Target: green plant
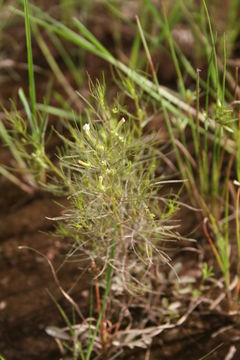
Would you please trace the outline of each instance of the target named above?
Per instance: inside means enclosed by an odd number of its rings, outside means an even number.
[[[64,142],[68,148],[67,156],[60,156],[60,163],[64,173],[73,173],[70,178],[66,176],[67,182],[71,181],[71,200],[74,206],[72,212],[67,208],[66,227],[63,232],[67,234],[71,233],[77,244],[83,240],[83,251],[86,245],[89,256],[100,259],[103,264],[108,262],[109,249],[115,226],[117,226],[117,242],[116,255],[118,260],[115,265],[127,285],[128,272],[126,266],[128,262],[129,251],[147,268],[157,254],[164,257],[162,253],[158,250],[158,246],[165,237],[172,236],[171,226],[167,225],[167,217],[168,209],[162,211],[159,204],[158,190],[162,180],[155,177],[155,171],[160,160],[159,153],[154,137],[143,137],[138,118],[130,117],[126,121],[123,117],[119,122],[119,114],[115,107],[109,108],[105,101],[105,86],[98,83],[95,88],[91,83],[91,90],[95,101],[99,104],[97,109],[89,108],[87,115],[89,122],[84,124],[81,129],[71,126],[69,130],[74,141],[64,138]],[[91,120],[97,116],[97,122]]]
[[[19,88],[19,97],[25,109],[27,119],[23,119],[16,109],[13,103],[13,111],[5,111],[6,118],[11,129],[10,132],[2,120],[0,123],[0,136],[2,141],[9,149],[15,161],[15,169],[11,171],[6,167],[0,164],[0,173],[19,186],[25,191],[32,194],[38,186],[37,183],[46,181],[46,174],[47,170],[60,173],[46,154],[45,145],[48,120],[46,113],[44,115],[37,112],[36,97],[35,83],[33,66],[33,62],[29,16],[28,1],[24,0],[24,12],[26,35],[27,54],[28,62],[29,92],[30,105],[25,95],[23,89]]]
[[[227,103],[225,98],[226,88],[226,46],[224,40],[224,61],[222,75],[222,79],[220,79],[217,54],[216,52],[215,41],[208,11],[205,1],[203,0],[203,8],[205,12],[209,29],[210,39],[208,47],[211,49],[211,56],[208,71],[206,102],[205,109],[207,116],[211,113],[216,125],[213,129],[212,139],[209,139],[209,126],[205,121],[203,135],[201,135],[199,119],[200,105],[200,75],[198,70],[196,80],[196,109],[197,107],[196,119],[191,118],[189,124],[192,132],[192,136],[194,147],[194,156],[189,156],[185,136],[185,129],[183,129],[181,140],[187,151],[183,152],[183,159],[179,154],[179,168],[183,175],[187,176],[189,182],[188,189],[189,193],[194,195],[195,205],[200,206],[205,217],[204,224],[204,232],[215,256],[220,269],[223,273],[227,290],[229,290],[230,280],[229,236],[229,226],[228,222],[229,212],[229,183],[234,154],[228,155],[229,161],[225,177],[222,180],[223,162],[226,155],[226,149],[222,142],[225,132],[226,125],[233,135],[235,132],[235,123],[234,112],[227,107]],[[209,108],[209,90],[211,86],[215,89],[216,99],[213,110]],[[207,218],[211,219],[210,220],[216,241],[216,247],[210,236],[206,225]],[[176,68],[180,78],[181,75],[176,56],[175,58]],[[194,174],[197,170],[199,181],[196,182]],[[223,215],[225,224],[221,224],[220,220]],[[211,160],[209,157],[209,148],[212,148],[211,155]],[[234,134],[232,138],[236,145]],[[173,53],[174,49],[170,42]],[[170,33],[168,38],[172,39]],[[206,33],[206,43],[208,42]],[[181,130],[179,126],[179,134]]]
[[[195,94],[196,104],[196,116],[190,115],[183,125],[177,118],[173,123],[169,121],[169,116],[163,106],[166,121],[173,147],[176,155],[176,159],[182,178],[187,178],[186,188],[193,205],[201,208],[204,216],[204,232],[215,256],[219,267],[224,276],[227,292],[230,284],[229,232],[229,184],[234,155],[233,151],[230,151],[231,155],[226,155],[227,150],[223,139],[226,135],[226,128],[235,144],[234,147],[238,148],[236,121],[234,110],[228,107],[226,99],[226,45],[224,36],[224,59],[222,75],[222,79],[220,79],[219,63],[215,46],[215,41],[208,11],[205,1],[203,1],[203,7],[209,28],[210,38],[210,42],[206,31],[204,41],[207,45],[210,61],[208,71],[208,77],[206,85],[206,94],[205,121],[202,127],[199,120],[200,109],[200,94],[201,90],[200,85],[200,71],[196,71],[196,90]],[[166,30],[166,34],[179,82],[182,95],[187,100],[188,93],[185,87],[181,67],[176,54],[173,37],[169,29],[168,22],[166,14],[164,14]],[[206,222],[209,217],[217,246],[215,246],[207,229]],[[186,138],[186,132],[191,130],[193,145],[193,151],[189,150]],[[209,96],[211,89],[215,89],[215,102],[212,109],[209,108]],[[148,49],[143,31],[142,32],[142,37],[147,56],[149,60],[150,67],[153,67],[150,53]],[[222,178],[224,158],[229,158],[226,174],[223,180]],[[208,117],[210,113],[215,122],[215,126],[209,129]],[[158,21],[162,21],[159,13],[156,17]],[[224,217],[224,222],[220,222],[221,217]],[[212,149],[210,159],[209,154],[210,148]],[[155,70],[153,68],[152,72],[154,77]],[[198,175],[196,179],[196,172]]]
[[[67,192],[70,203],[61,216],[52,220],[59,221],[58,234],[62,237],[75,240],[67,257],[67,259],[84,253],[89,260],[93,270],[94,284],[96,295],[96,309],[93,315],[93,302],[90,310],[91,318],[97,314],[96,324],[83,322],[82,326],[83,330],[77,335],[62,309],[59,309],[74,340],[73,348],[69,346],[75,358],[89,359],[93,351],[103,353],[112,351],[113,332],[105,328],[107,323],[110,304],[111,298],[109,293],[113,278],[121,287],[126,297],[138,295],[146,296],[151,289],[151,279],[148,275],[161,262],[170,265],[170,259],[164,251],[163,244],[169,240],[177,240],[178,236],[174,231],[175,225],[169,220],[178,208],[175,198],[163,199],[159,195],[159,189],[164,182],[162,177],[156,177],[156,170],[161,162],[161,153],[154,135],[142,135],[142,113],[137,102],[136,114],[131,115],[128,111],[128,118],[121,117],[122,106],[114,101],[113,107],[106,104],[105,84],[98,81],[95,86],[90,80],[92,101],[86,100],[86,117],[82,117],[80,122],[68,126],[69,137],[58,134],[64,144],[58,155],[60,177],[50,178],[45,186],[55,194],[63,191]],[[57,335],[56,329],[50,328],[47,333]],[[101,302],[100,286],[105,289]],[[121,323],[122,314],[117,322],[116,329]],[[100,341],[100,351],[98,345]]]

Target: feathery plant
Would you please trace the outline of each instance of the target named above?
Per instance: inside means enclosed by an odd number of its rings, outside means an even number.
[[[170,259],[164,251],[166,245],[169,240],[175,241],[179,238],[174,229],[175,225],[170,219],[178,208],[174,198],[162,199],[159,195],[159,189],[164,181],[162,177],[156,177],[156,170],[162,160],[158,144],[154,136],[146,136],[142,134],[141,115],[136,109],[136,115],[121,118],[122,109],[114,103],[112,107],[106,103],[105,94],[106,89],[104,83],[97,82],[95,86],[90,82],[91,92],[93,103],[88,100],[86,114],[78,124],[69,126],[70,138],[64,138],[60,135],[67,150],[59,157],[60,167],[67,184],[71,183],[69,195],[70,204],[59,218],[52,219],[59,222],[58,233],[61,237],[74,238],[74,243],[68,255],[76,258],[84,253],[90,260],[94,272],[98,314],[97,326],[89,322],[89,329],[85,327],[84,335],[89,331],[88,342],[79,340],[74,344],[74,352],[78,349],[81,342],[81,359],[90,359],[90,353],[98,350],[97,344],[100,338],[101,351],[109,351],[112,347],[110,339],[113,335],[109,333],[104,335],[103,325],[107,323],[106,311],[100,312],[106,305],[102,305],[99,293],[99,284],[109,292],[110,280],[104,281],[106,270],[111,271],[112,277],[124,291],[126,296],[140,294],[145,295],[151,290],[151,276],[148,276],[149,272],[161,263],[170,265]],[[108,317],[111,313],[111,296],[108,300]],[[102,303],[106,302],[106,294]],[[96,341],[91,340],[92,336]]]
[[[99,104],[97,109],[91,107],[87,112],[88,121],[81,128],[70,126],[69,130],[74,141],[64,138],[64,142],[68,149],[66,156],[60,156],[60,164],[64,173],[71,172],[71,193],[70,197],[73,207],[71,211],[68,207],[66,216],[62,218],[66,224],[61,233],[72,234],[77,246],[81,245],[80,249],[88,253],[89,257],[96,258],[101,262],[103,267],[109,262],[109,255],[113,236],[116,226],[117,230],[114,266],[122,277],[124,284],[132,286],[142,282],[139,278],[129,277],[128,258],[135,257],[136,266],[138,262],[142,263],[143,279],[144,275],[143,267],[147,271],[149,265],[153,263],[156,257],[168,263],[168,259],[159,247],[165,238],[174,237],[167,219],[171,215],[167,206],[163,212],[159,204],[160,199],[158,195],[161,179],[156,178],[155,172],[160,162],[160,151],[154,138],[142,136],[142,132],[138,117],[118,120],[120,114],[116,106],[110,107],[105,102],[105,86],[98,82],[96,86],[91,85],[92,94],[97,104]]]

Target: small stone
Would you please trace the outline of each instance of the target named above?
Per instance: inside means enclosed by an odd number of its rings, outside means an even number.
[[[5,301],[1,301],[0,304],[0,310],[4,310],[7,306],[7,303]]]

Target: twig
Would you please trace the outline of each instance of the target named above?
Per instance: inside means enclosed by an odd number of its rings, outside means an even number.
[[[215,256],[219,266],[222,271],[223,271],[224,267],[216,247],[213,242],[209,234],[207,226],[208,220],[208,218],[204,218],[203,225],[203,227],[204,233],[208,241]]]
[[[23,249],[27,249],[32,251],[34,252],[45,259],[48,264],[50,268],[54,279],[59,289],[62,294],[67,300],[73,306],[77,313],[84,322],[84,317],[77,304],[76,303],[62,287],[58,278],[55,270],[53,266],[51,261],[43,254],[37,250],[31,247],[25,246],[19,246],[18,249],[23,250]]]

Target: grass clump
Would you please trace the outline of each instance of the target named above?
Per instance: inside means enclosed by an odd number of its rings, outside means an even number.
[[[158,269],[160,263],[170,265],[170,258],[165,252],[168,241],[176,241],[179,237],[175,230],[176,224],[170,219],[178,209],[175,195],[165,199],[160,194],[160,189],[166,181],[164,175],[156,175],[161,165],[163,156],[155,134],[143,135],[143,127],[145,112],[141,111],[140,102],[135,91],[136,114],[131,115],[116,99],[111,106],[107,104],[105,83],[97,81],[95,86],[90,80],[91,99],[85,100],[86,108],[79,121],[67,125],[68,136],[58,133],[63,145],[58,152],[58,163],[48,170],[49,159],[47,155],[43,157],[46,174],[45,182],[38,181],[39,186],[54,193],[67,195],[69,203],[60,217],[52,219],[58,222],[57,232],[61,237],[73,241],[71,248],[66,257],[66,261],[76,260],[81,262],[83,254],[88,261],[93,278],[92,286],[95,292],[96,306],[94,311],[93,296],[90,300],[90,320],[86,319],[79,325],[72,325],[61,307],[57,305],[68,327],[67,331],[73,336],[66,335],[68,340],[74,340],[72,345],[65,345],[73,353],[75,358],[90,359],[91,354],[109,354],[115,349],[130,346],[134,347],[143,340],[139,339],[133,346],[127,340],[123,346],[116,337],[124,319],[123,308],[116,299],[123,296],[131,302],[137,296],[147,299],[152,290],[153,273]],[[116,335],[112,333],[114,328],[106,329],[107,322],[112,320],[112,316],[116,321]],[[46,330],[51,336],[62,337],[56,329],[50,327]],[[83,330],[76,334],[75,330],[78,328]],[[135,337],[142,338],[137,331]],[[125,81],[128,90],[130,83]],[[149,335],[150,342],[154,335]],[[34,168],[29,164],[32,173]],[[116,308],[120,313],[116,316]]]
[[[64,230],[74,238],[81,251],[86,251],[90,258],[97,258],[103,268],[109,263],[109,257],[113,237],[116,230],[116,243],[114,268],[122,278],[125,287],[143,286],[146,271],[157,261],[162,260],[166,262],[170,261],[161,250],[161,244],[166,240],[175,236],[172,231],[173,226],[167,222],[174,211],[169,211],[168,205],[160,206],[159,190],[162,177],[156,177],[156,170],[161,162],[160,153],[154,136],[143,136],[138,120],[130,117],[118,119],[120,115],[114,105],[113,109],[107,105],[105,99],[105,86],[98,82],[92,94],[98,105],[97,110],[92,107],[87,111],[87,121],[76,127],[70,127],[70,131],[73,141],[65,138],[64,142],[68,148],[67,155],[60,157],[60,163],[64,173],[70,173],[71,185],[70,201],[73,207],[66,210],[66,215],[64,219],[66,226]],[[139,263],[141,263],[141,277],[128,276],[137,269]]]
[[[152,276],[148,276],[161,264],[170,264],[170,258],[164,252],[165,246],[169,240],[177,240],[178,236],[170,219],[178,208],[174,198],[164,199],[160,197],[159,192],[163,177],[156,177],[156,171],[162,160],[158,144],[155,136],[143,136],[138,117],[128,113],[128,117],[122,117],[121,110],[117,110],[115,101],[113,106],[109,106],[105,99],[105,85],[97,82],[95,86],[91,83],[91,92],[93,103],[88,101],[88,109],[80,124],[68,127],[71,137],[64,138],[60,135],[65,145],[66,152],[59,156],[59,162],[63,177],[67,181],[61,185],[68,185],[70,205],[66,208],[61,217],[53,219],[59,221],[58,233],[63,237],[74,239],[74,243],[68,254],[67,260],[80,258],[85,254],[90,261],[93,277],[93,285],[96,293],[97,325],[88,323],[91,334],[88,344],[78,338],[74,346],[75,351],[80,343],[87,360],[93,350],[103,354],[114,349],[112,342],[115,338],[112,333],[113,329],[104,330],[107,320],[112,321],[112,316],[116,317],[117,327],[121,326],[123,320],[122,309],[116,298],[123,295],[131,301],[138,294],[144,298],[151,291],[152,283]],[[111,294],[101,296],[100,291],[102,287],[107,290],[111,289]],[[107,272],[111,270],[111,277],[104,280]],[[84,335],[88,329],[83,322]],[[116,340],[117,348],[122,347]],[[116,316],[116,307],[120,309]],[[96,338],[93,345],[92,336]],[[100,349],[96,346],[100,342]],[[104,310],[102,305],[105,301]]]

